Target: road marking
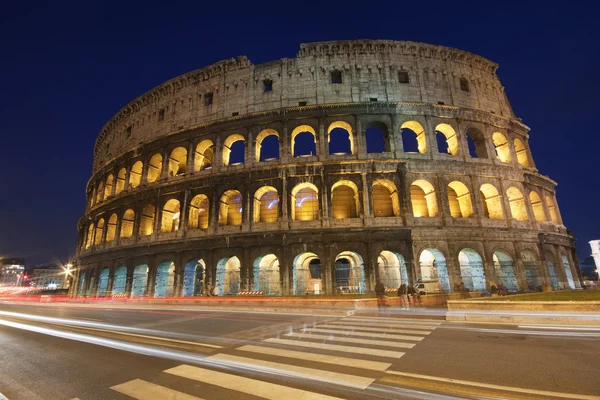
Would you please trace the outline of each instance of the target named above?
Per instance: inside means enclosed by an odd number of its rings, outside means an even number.
[[[346,319],[354,320],[375,321],[389,322],[400,323],[412,323],[434,325],[441,325],[443,322],[439,320],[423,319],[394,318],[392,317],[378,317],[356,316],[345,318]]]
[[[385,371],[389,374],[436,381],[478,387],[508,391],[524,393],[538,395],[573,399],[590,400],[599,400],[600,396],[595,396],[556,392],[522,388],[490,384],[477,382],[460,380],[456,379],[424,375],[394,371]]]
[[[364,318],[357,318],[352,317],[348,318],[344,318],[340,321],[348,321],[365,323],[384,323],[392,326],[399,325],[403,326],[405,325],[412,326],[416,325],[429,327],[432,329],[434,329],[442,324],[438,323],[416,320],[401,320],[396,319],[392,320],[390,319],[384,320]]]
[[[424,338],[419,336],[396,335],[383,333],[359,332],[355,332],[348,330],[344,330],[344,331],[328,329],[313,328],[309,328],[305,331],[314,332],[340,334],[359,336],[381,338],[400,340],[405,340],[420,341]]]
[[[111,389],[138,400],[154,400],[158,399],[181,400],[203,400],[200,398],[196,397],[158,385],[140,379],[136,379],[125,383],[111,387]]]
[[[284,335],[286,336],[303,338],[324,340],[331,341],[336,341],[349,343],[364,344],[382,346],[389,347],[408,348],[412,348],[416,344],[410,343],[393,342],[378,340],[373,340],[353,338],[343,337],[335,337],[331,335],[320,335],[310,334],[296,333],[289,333]]]
[[[550,326],[528,325],[520,325],[517,327],[521,328],[538,329],[543,329],[564,330],[595,331],[600,331],[600,328],[586,327],[582,327],[560,326]]]
[[[429,335],[432,331],[420,330],[416,330],[396,328],[371,328],[367,326],[361,325],[350,325],[344,326],[334,325],[329,323],[327,324],[317,324],[318,327],[326,328],[349,329],[361,331],[383,332],[398,333],[416,334],[423,335]]]
[[[272,400],[289,399],[316,400],[341,400],[338,398],[321,394],[252,379],[192,366],[186,365],[181,365],[162,372],[213,385]]]
[[[345,320],[343,321],[331,321],[326,323],[330,324],[341,325],[351,326],[374,327],[383,327],[392,328],[394,327],[408,329],[427,329],[434,330],[436,327],[421,325],[395,325],[380,323],[370,323],[366,324],[366,323],[362,324],[357,321],[353,322]]]
[[[298,359],[323,363],[346,366],[377,371],[386,371],[391,365],[390,363],[386,363],[352,358],[319,354],[314,353],[280,349],[280,348],[267,347],[251,345],[246,345],[235,349],[238,350],[282,357]]]
[[[270,372],[274,372],[278,375],[286,375],[286,372],[293,377],[326,382],[361,389],[367,388],[371,383],[375,381],[375,378],[371,378],[328,371],[262,360],[226,354],[218,354],[206,358],[216,360],[235,367],[242,365],[250,367],[254,370],[261,367],[268,369]]]
[[[265,342],[282,344],[301,347],[305,347],[313,349],[317,349],[337,351],[360,354],[378,356],[390,358],[400,358],[406,353],[400,352],[384,350],[369,348],[349,346],[329,344],[312,342],[305,342],[298,340],[271,338],[264,340]]]

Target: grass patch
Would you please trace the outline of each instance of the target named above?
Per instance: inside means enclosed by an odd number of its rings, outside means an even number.
[[[505,296],[501,297],[479,298],[475,300],[502,301],[508,301],[506,302],[515,301],[600,301],[600,290],[577,290],[573,291],[548,292],[540,293],[522,294]]]

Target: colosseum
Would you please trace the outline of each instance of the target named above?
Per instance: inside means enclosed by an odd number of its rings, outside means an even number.
[[[496,72],[498,65],[482,57],[456,49],[408,41],[360,40],[303,43],[296,57],[255,65],[242,55],[171,79],[129,103],[104,125],[95,143],[92,175],[87,185],[87,208],[78,225],[79,239],[72,296],[201,296],[210,290],[224,296],[256,290],[267,295],[370,293],[378,280],[389,288],[431,279],[446,292],[466,289],[485,292],[502,283],[509,291],[555,290],[581,287],[573,237],[563,224],[555,196],[556,182],[537,171],[529,145],[529,128],[515,116]]]

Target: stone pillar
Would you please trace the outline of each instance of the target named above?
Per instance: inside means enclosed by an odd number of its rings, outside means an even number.
[[[106,297],[110,297],[112,295],[112,291],[114,282],[114,278],[115,266],[114,264],[110,267],[109,272],[109,273],[106,291]]]
[[[147,184],[147,179],[149,167],[150,159],[146,157],[146,158],[143,163],[142,175],[141,178],[140,182],[140,186]]]
[[[125,179],[123,190],[122,192],[128,191],[129,190],[130,182],[130,174],[132,166],[133,165],[128,165],[130,166],[126,166],[126,170]]]
[[[167,179],[168,179],[168,171],[170,160],[170,153],[166,149],[163,154],[163,161],[161,174],[159,178],[159,180],[163,181]]]
[[[194,171],[194,164],[195,148],[194,143],[195,142],[191,141],[188,145],[187,151],[186,170],[186,175],[192,174]]]
[[[132,294],[133,276],[135,266],[131,266],[127,268],[126,284],[125,293],[127,297],[131,297]]]
[[[190,190],[185,190],[183,194],[183,198],[179,197],[180,205],[180,213],[179,230],[187,231],[188,225],[188,219],[189,215],[188,215],[190,196]]]
[[[328,155],[327,134],[325,131],[326,128],[321,118],[319,118],[317,127],[315,141],[316,139],[316,145],[315,147],[318,154],[318,160],[321,161],[327,160],[329,158]]]
[[[215,173],[220,171],[222,166],[223,161],[222,158],[222,150],[221,137],[217,136],[215,140],[215,144],[213,157],[213,161],[211,165],[211,170]]]
[[[154,296],[155,290],[156,274],[158,266],[159,265],[155,262],[150,263],[152,264],[148,264],[148,269],[146,282],[145,295],[147,297],[153,298]]]
[[[363,197],[362,201],[363,205],[363,217],[373,217],[373,212],[371,202],[371,191],[367,181],[367,175],[364,171],[361,175],[362,179],[362,187]]]

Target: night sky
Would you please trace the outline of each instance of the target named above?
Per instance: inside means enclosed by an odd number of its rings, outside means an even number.
[[[302,42],[349,39],[413,40],[471,51],[500,64],[498,73],[517,116],[531,128],[530,140],[533,156],[539,171],[557,181],[559,206],[565,223],[577,238],[579,257],[590,254],[588,240],[600,238],[599,208],[600,188],[598,109],[600,90],[598,77],[600,28],[595,13],[571,2],[552,9],[551,2],[539,2],[539,6],[529,6],[524,2],[413,2],[279,2],[270,4],[222,2],[69,2],[11,2],[4,4],[0,17],[0,75],[3,79],[0,97],[0,256],[24,256],[28,265],[66,259],[74,254],[77,238],[77,221],[85,209],[85,187],[91,173],[93,146],[100,129],[124,104],[170,78],[224,59],[246,54],[254,64],[295,56]]]

